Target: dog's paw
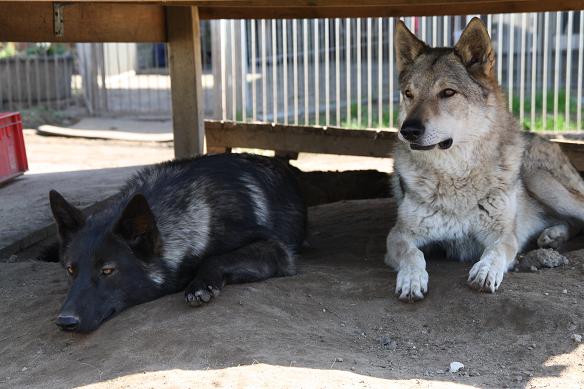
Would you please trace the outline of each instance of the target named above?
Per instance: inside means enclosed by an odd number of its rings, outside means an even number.
[[[428,290],[428,283],[429,277],[427,271],[422,267],[413,265],[403,266],[398,272],[395,293],[402,302],[415,302],[423,299]]]
[[[470,287],[479,291],[493,293],[497,290],[501,283],[506,270],[506,268],[501,261],[490,259],[483,259],[473,265],[469,273],[468,282]]]
[[[537,242],[539,248],[552,248],[557,249],[563,244],[568,241],[569,237],[569,227],[565,225],[557,225],[544,229],[539,236]]]
[[[191,282],[185,291],[185,301],[189,306],[197,307],[210,302],[215,297],[219,296],[221,289],[220,285],[214,282],[210,282],[205,280],[200,279],[196,279]]]

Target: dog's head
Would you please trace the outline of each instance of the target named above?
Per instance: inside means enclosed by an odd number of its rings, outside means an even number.
[[[481,123],[480,118],[485,116],[485,110],[489,109],[499,92],[498,84],[494,75],[494,52],[488,32],[480,19],[475,18],[470,21],[454,48],[431,48],[409,31],[403,22],[397,23],[394,42],[401,91],[403,98],[400,110],[400,124],[399,139],[408,143],[413,150],[448,149],[454,144],[462,144],[473,140],[487,129],[486,123]]]
[[[114,218],[85,217],[82,212],[69,203],[56,191],[50,191],[51,209],[58,228],[60,243],[60,258],[70,282],[70,289],[56,321],[58,326],[67,331],[88,332],[94,330],[103,322],[127,307],[151,300],[161,295],[162,272],[154,267],[159,254],[161,243],[155,220],[146,200],[142,195],[135,195],[120,212],[113,210]]]

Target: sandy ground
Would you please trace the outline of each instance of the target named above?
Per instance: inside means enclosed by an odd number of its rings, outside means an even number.
[[[312,245],[299,260],[299,275],[250,284],[228,286],[213,304],[198,309],[185,306],[181,293],[128,309],[88,336],[60,332],[53,322],[67,289],[65,273],[59,264],[34,262],[37,247],[19,255],[16,263],[0,263],[0,386],[40,388],[90,386],[97,388],[159,387],[222,388],[300,388],[471,387],[576,388],[584,386],[584,345],[572,341],[571,334],[584,332],[584,250],[569,252],[570,266],[530,273],[509,273],[497,295],[473,293],[464,282],[471,265],[437,260],[429,260],[430,294],[421,304],[403,304],[392,296],[396,276],[382,262],[385,236],[396,213],[391,199],[333,203],[310,209],[310,241]],[[460,361],[466,366],[460,373],[445,372],[451,362]]]

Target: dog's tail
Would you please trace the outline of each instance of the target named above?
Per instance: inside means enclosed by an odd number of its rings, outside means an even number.
[[[37,256],[37,260],[45,262],[59,262],[60,260],[59,248],[59,244],[60,243],[56,242],[54,243],[49,245],[43,248],[40,254]]]

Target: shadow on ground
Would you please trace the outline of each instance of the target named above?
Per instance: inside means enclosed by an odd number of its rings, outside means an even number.
[[[419,304],[403,304],[394,299],[395,275],[382,262],[385,238],[396,210],[391,199],[338,202],[310,209],[310,248],[301,256],[299,275],[252,284],[228,286],[215,303],[199,309],[187,307],[178,293],[122,312],[89,336],[59,332],[53,321],[67,290],[65,271],[57,264],[33,262],[34,249],[20,255],[18,263],[0,263],[0,384],[9,387],[72,387],[93,384],[97,387],[160,386],[209,387],[422,387],[457,384],[484,387],[575,387],[584,384],[584,347],[571,341],[570,335],[584,332],[584,251],[569,252],[570,266],[534,273],[509,273],[496,295],[474,293],[464,284],[470,265],[443,261],[429,261],[430,295]],[[464,363],[465,369],[455,375],[445,371],[453,360]]]

